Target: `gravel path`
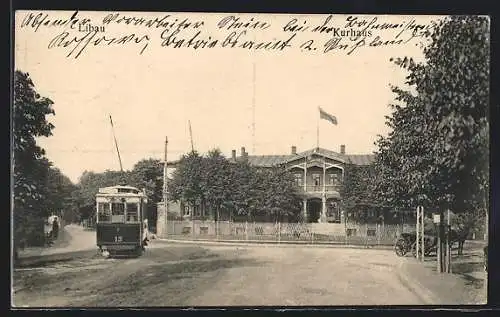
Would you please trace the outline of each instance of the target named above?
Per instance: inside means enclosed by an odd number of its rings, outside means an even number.
[[[144,256],[130,259],[105,259],[95,256],[87,259],[51,264],[44,267],[19,269],[14,272],[15,305],[19,306],[40,307],[106,307],[129,306],[218,306],[277,305],[294,306],[327,305],[401,305],[424,304],[423,300],[401,282],[397,275],[400,261],[391,251],[323,248],[264,246],[198,246],[176,245],[158,241],[153,243]]]

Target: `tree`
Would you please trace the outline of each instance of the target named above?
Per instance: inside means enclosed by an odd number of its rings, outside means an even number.
[[[45,151],[36,144],[36,138],[52,136],[53,125],[47,121],[46,116],[55,114],[52,107],[53,103],[49,98],[43,97],[36,92],[34,84],[29,75],[20,71],[14,71],[13,130],[13,151],[14,161],[13,172],[14,186],[13,190],[14,200],[14,245],[16,253],[20,242],[31,240],[42,241],[40,236],[34,234],[39,226],[46,212],[42,207],[43,201],[46,197],[45,185],[50,164],[44,157]]]
[[[259,191],[258,185],[253,187],[253,184],[259,184],[259,183],[253,169],[249,164],[247,160],[241,160],[231,165],[231,177],[233,186],[231,192],[232,210],[234,210],[235,214],[241,216],[252,217],[252,210],[255,214],[257,210],[251,207],[253,199],[258,193]]]
[[[149,159],[144,159],[135,164],[133,168],[129,173],[128,180],[129,178],[129,185],[136,187],[140,189],[145,189],[148,200],[148,211],[147,216],[150,224],[155,224],[157,219],[157,203],[161,201],[163,197],[163,166],[160,160],[151,158]]]
[[[196,152],[194,151],[186,155],[183,155],[180,160],[178,168],[174,171],[172,180],[168,182],[170,197],[171,201],[184,201],[193,207],[200,204],[204,198],[204,194],[202,186],[203,176],[202,162],[203,158]]]
[[[295,181],[292,174],[288,171],[281,167],[276,166],[271,169],[263,171],[264,182],[262,199],[259,201],[262,205],[262,209],[269,215],[273,217],[277,221],[281,221],[283,216],[297,217],[301,210],[301,202]]]
[[[156,203],[162,200],[163,190],[163,166],[160,160],[151,158],[149,159],[144,159],[135,164],[133,168],[129,173],[129,184],[140,189],[144,188],[148,197],[151,202]]]
[[[230,162],[224,157],[218,149],[215,149],[210,151],[203,160],[203,169],[202,174],[204,194],[204,198],[207,202],[210,209],[214,214],[216,219],[219,219],[220,215],[220,210],[225,209],[232,208],[233,206],[231,199],[231,191],[233,184],[232,179]]]
[[[340,194],[342,198],[342,202],[343,208],[347,213],[352,215],[351,219],[359,222],[363,222],[365,218],[364,211],[359,207],[362,205],[367,205],[374,206],[383,200],[373,194],[373,188],[375,180],[375,170],[373,166],[360,166],[349,163],[345,165],[344,172],[344,179],[340,190]]]
[[[73,195],[73,199],[77,201],[82,219],[88,219],[93,218],[95,214],[95,197],[99,190],[99,188],[118,185],[124,182],[127,183],[131,183],[127,180],[131,179],[130,172],[112,171],[108,170],[102,173],[97,173],[88,171],[84,171],[81,177]]]
[[[219,219],[219,211],[224,210],[230,212],[230,218],[234,215],[251,219],[255,216],[270,216],[277,220],[284,216],[296,215],[300,208],[298,196],[292,175],[282,168],[262,169],[250,166],[245,159],[234,163],[227,160],[218,149],[213,149],[205,156],[201,156],[195,152],[189,154],[182,157],[169,185],[170,199],[174,201],[183,201],[188,203],[192,206],[208,206],[210,211]]]
[[[60,210],[65,212],[76,208],[72,195],[76,188],[76,187],[67,176],[65,176],[58,168],[52,167],[48,169],[48,174],[47,181],[45,187],[47,191],[47,201],[46,208],[49,212],[54,213],[58,213]]]
[[[397,103],[391,105],[392,115],[386,118],[386,123],[392,130],[387,137],[382,137],[377,141],[378,151],[375,166],[377,170],[377,193],[387,201],[410,206],[422,205],[442,210],[449,208],[458,214],[476,208],[487,210],[489,151],[488,147],[489,57],[489,20],[483,17],[462,16],[444,19],[437,25],[433,32],[428,34],[432,44],[424,49],[425,63],[417,63],[407,58],[393,60],[400,66],[408,71],[406,84],[410,85],[410,91],[397,87],[392,87]]]

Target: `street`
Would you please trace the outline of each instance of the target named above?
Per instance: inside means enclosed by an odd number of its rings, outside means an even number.
[[[141,306],[241,306],[267,305],[290,306],[331,305],[406,305],[425,304],[421,298],[402,283],[397,274],[400,261],[393,251],[368,249],[328,248],[301,246],[205,246],[174,244],[155,240],[142,257],[123,259],[104,259],[92,251],[87,258],[48,264],[42,267],[31,267],[19,268],[14,271],[14,307],[98,307]]]

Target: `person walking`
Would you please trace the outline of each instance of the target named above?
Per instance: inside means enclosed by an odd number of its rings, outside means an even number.
[[[57,239],[58,235],[59,227],[58,219],[56,218],[54,218],[52,225],[52,232],[54,240]]]

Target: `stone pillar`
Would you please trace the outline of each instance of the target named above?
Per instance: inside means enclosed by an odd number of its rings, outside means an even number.
[[[326,203],[326,197],[327,196],[323,195],[322,200],[322,208],[321,213],[320,222],[325,223],[327,222],[326,211],[327,210]]]
[[[164,203],[160,201],[157,205],[157,220],[156,227],[157,233],[156,233],[158,237],[165,237],[166,233],[165,222],[165,210]]]
[[[307,222],[307,199],[303,199],[303,212],[304,222]]]

